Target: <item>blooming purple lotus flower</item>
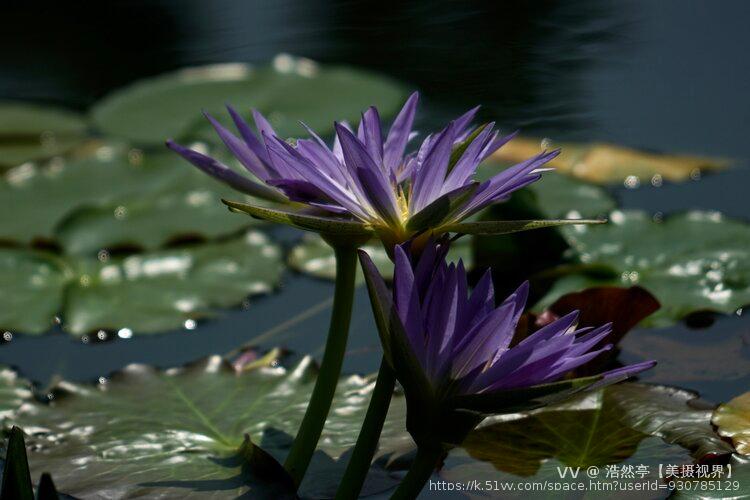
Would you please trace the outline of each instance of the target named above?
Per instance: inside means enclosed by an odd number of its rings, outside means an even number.
[[[386,356],[404,387],[411,412],[435,411],[441,415],[407,423],[416,439],[426,431],[428,421],[440,422],[441,434],[447,433],[457,442],[481,420],[485,414],[525,410],[554,402],[579,391],[615,383],[653,366],[655,362],[649,361],[578,379],[562,378],[613,346],[605,342],[612,329],[609,324],[596,328],[575,329],[578,313],[573,312],[550,323],[514,345],[512,341],[528,295],[528,282],[522,285],[499,305],[495,305],[491,275],[488,270],[470,294],[463,264],[446,264],[447,244],[427,244],[415,266],[402,245],[396,247],[393,294],[389,293],[370,258],[361,250],[360,257],[367,280]]]
[[[511,193],[539,179],[542,166],[557,155],[559,151],[543,152],[480,183],[472,179],[479,164],[515,135],[500,136],[491,123],[473,129],[470,125],[478,109],[473,109],[451,122],[440,132],[428,135],[417,149],[407,152],[407,146],[416,134],[412,130],[418,99],[416,91],[407,101],[385,135],[377,109],[372,106],[364,113],[356,133],[345,123],[335,123],[335,141],[331,148],[314,132],[306,127],[312,138],[288,142],[278,136],[269,122],[257,111],[253,111],[257,135],[235,110],[227,108],[240,136],[235,135],[211,116],[206,115],[224,144],[246,169],[263,184],[239,174],[217,160],[168,140],[167,145],[197,167],[242,192],[274,201],[291,201],[316,210],[321,216],[316,219],[308,214],[280,212],[240,203],[226,202],[235,209],[255,216],[323,232],[342,219],[356,223],[337,227],[342,231],[384,234],[394,243],[402,242],[417,232],[449,226],[459,222],[491,204],[507,200]]]

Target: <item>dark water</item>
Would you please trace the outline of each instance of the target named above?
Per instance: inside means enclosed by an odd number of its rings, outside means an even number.
[[[112,89],[136,79],[186,65],[225,61],[263,62],[283,51],[323,61],[363,66],[388,73],[422,90],[434,121],[481,102],[486,116],[551,139],[600,140],[647,149],[735,157],[735,170],[679,185],[616,191],[622,205],[667,213],[693,208],[717,209],[737,217],[748,217],[746,191],[750,177],[745,151],[750,113],[749,3],[741,1],[621,1],[455,2],[450,0],[393,3],[356,1],[201,2],[197,1],[110,2],[94,5],[47,3],[4,5],[0,35],[0,97],[50,102],[83,109]],[[201,323],[196,330],[85,344],[57,331],[42,337],[18,336],[0,348],[0,363],[17,366],[23,375],[44,384],[55,374],[74,380],[92,380],[134,361],[170,367],[214,352],[224,353],[261,335],[264,348],[281,344],[299,353],[320,354],[333,286],[288,272],[280,293],[254,300],[248,309],[232,311],[217,320]],[[656,356],[663,363],[646,378],[698,389],[708,398],[719,402],[746,390],[750,381],[750,319],[735,316],[720,318],[709,328],[695,330],[682,326],[633,332],[622,347],[625,362]],[[365,293],[359,290],[345,371],[369,372],[378,369],[379,350]]]

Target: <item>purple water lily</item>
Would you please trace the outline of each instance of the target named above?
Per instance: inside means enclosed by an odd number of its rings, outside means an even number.
[[[242,192],[276,201],[287,200],[304,204],[330,216],[348,218],[376,231],[385,231],[395,235],[395,241],[404,241],[409,234],[431,227],[459,222],[491,204],[507,200],[511,193],[539,179],[544,164],[556,156],[560,151],[543,152],[480,183],[473,179],[478,165],[515,135],[500,136],[491,123],[474,128],[470,125],[478,109],[474,108],[451,122],[440,132],[428,135],[417,149],[407,152],[408,143],[416,135],[412,130],[419,95],[415,92],[407,101],[385,135],[377,109],[372,107],[365,111],[356,133],[345,123],[335,123],[335,141],[330,148],[315,132],[305,127],[312,138],[288,142],[278,136],[269,122],[257,111],[253,111],[257,135],[235,110],[227,108],[240,136],[235,135],[210,115],[206,116],[225,145],[246,169],[264,185],[241,175],[215,159],[184,147],[170,140],[167,145],[197,167]],[[253,215],[264,216],[256,211]]]
[[[427,244],[415,266],[403,245],[396,246],[393,293],[389,293],[368,255],[361,251],[360,255],[380,329],[386,357],[391,363],[409,398],[420,400],[412,408],[419,412],[431,407],[468,410],[481,414],[522,410],[544,405],[581,390],[604,386],[621,380],[653,366],[655,362],[649,361],[612,370],[595,376],[576,379],[563,377],[613,346],[605,341],[612,330],[609,324],[594,328],[575,329],[578,313],[573,312],[550,323],[516,344],[512,344],[517,324],[525,306],[529,289],[527,282],[496,307],[490,271],[486,272],[470,294],[464,264],[447,264],[445,258],[447,244]]]

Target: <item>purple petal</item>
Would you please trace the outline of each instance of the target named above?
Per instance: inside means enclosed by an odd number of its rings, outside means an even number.
[[[383,149],[383,163],[386,169],[391,172],[396,172],[402,162],[405,149],[409,140],[419,98],[418,92],[414,92],[408,99],[392,124],[387,136]]]
[[[361,123],[366,149],[374,162],[378,165],[382,165],[383,151],[383,143],[380,118],[376,107],[371,107],[363,114]]]
[[[237,129],[247,145],[268,167],[270,164],[270,160],[266,148],[252,131],[249,126],[238,112],[235,111],[231,106],[227,105],[227,109]]]
[[[416,214],[439,196],[445,179],[453,142],[453,124],[451,123],[432,143],[428,152],[416,171],[414,183],[412,187],[412,196],[409,203],[409,211],[410,215]]]
[[[165,145],[206,173],[235,189],[241,192],[254,196],[275,201],[288,201],[285,197],[278,192],[264,185],[255,182],[245,177],[238,174],[227,166],[212,158],[182,146],[169,139]]]
[[[269,180],[272,176],[258,156],[248,147],[247,143],[241,140],[224,127],[208,113],[204,111],[204,116],[208,119],[222,141],[236,158],[241,162],[243,166],[257,177],[265,181]]]

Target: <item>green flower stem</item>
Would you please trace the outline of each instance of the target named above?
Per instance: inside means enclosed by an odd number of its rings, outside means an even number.
[[[414,500],[419,494],[428,480],[442,456],[444,451],[439,447],[429,448],[419,447],[416,456],[408,472],[392,496],[390,500]]]
[[[382,359],[376,382],[364,421],[353,452],[337,491],[335,500],[354,500],[358,498],[371,464],[388,410],[395,385],[395,374],[384,358]]]
[[[333,307],[327,340],[321,365],[312,395],[295,440],[287,457],[284,466],[298,487],[301,483],[317,445],[334,396],[341,369],[346,347],[352,309],[357,260],[356,255],[356,246],[335,245],[336,267],[336,276]]]

